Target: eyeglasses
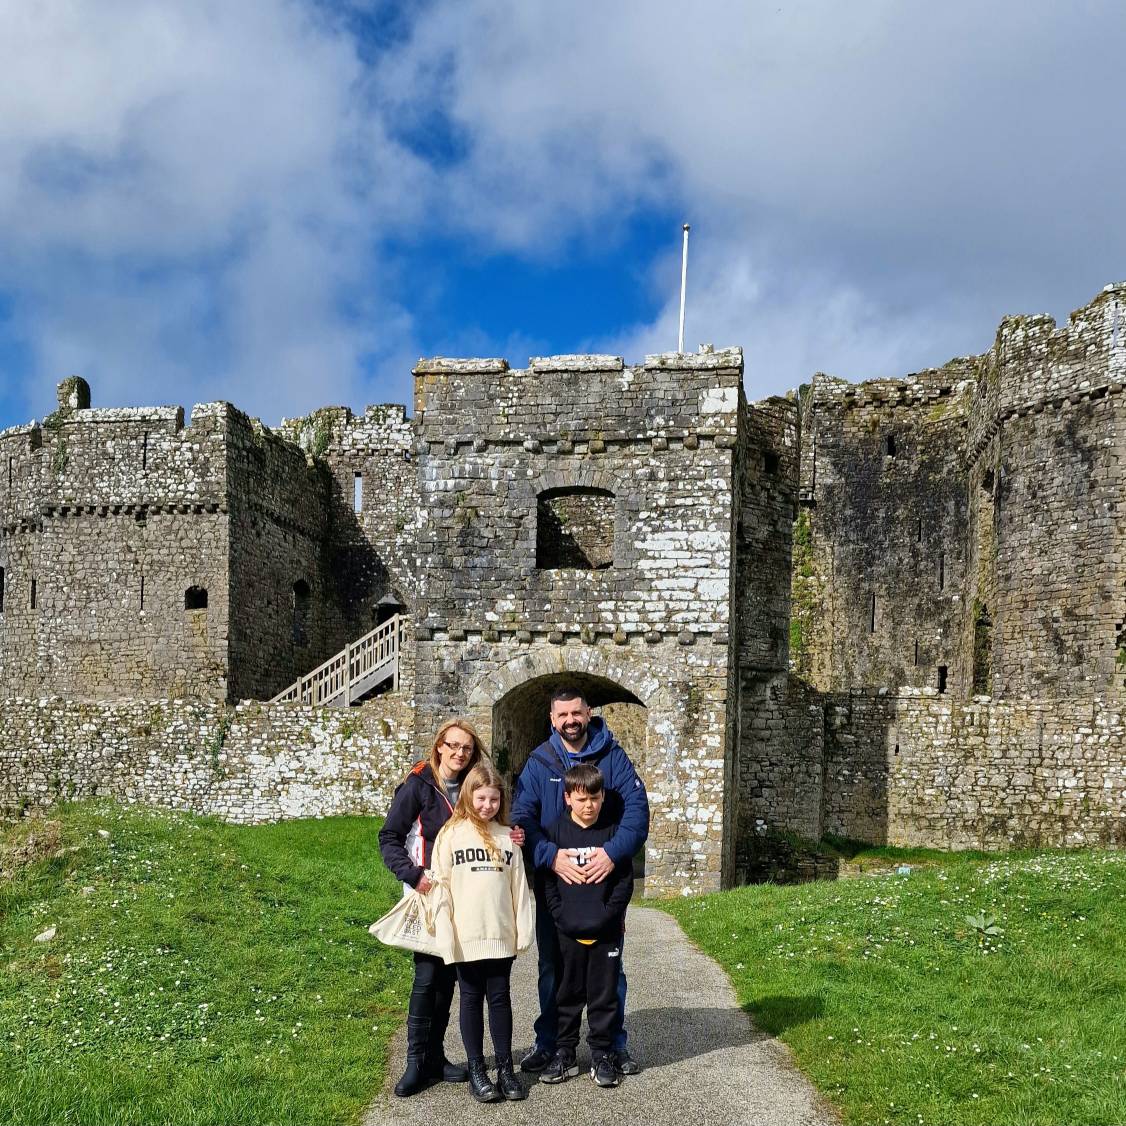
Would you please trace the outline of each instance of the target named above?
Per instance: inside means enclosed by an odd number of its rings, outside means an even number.
[[[457,753],[472,754],[475,748],[474,744],[470,743],[466,744],[451,743],[448,739],[444,739],[441,745],[451,751]]]

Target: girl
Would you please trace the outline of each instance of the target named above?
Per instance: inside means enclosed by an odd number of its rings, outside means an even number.
[[[529,948],[534,937],[534,905],[526,879],[520,847],[508,826],[508,798],[502,778],[490,764],[481,762],[466,774],[452,817],[441,831],[435,849],[434,874],[448,886],[450,892],[457,978],[461,992],[460,1027],[467,1054],[471,1094],[478,1102],[524,1099],[526,1092],[515,1074],[511,1054],[512,1024],[510,977],[515,956]],[[483,1041],[483,1001],[488,1000],[490,1030],[497,1064],[497,1084],[492,1083],[485,1067]]]
[[[465,774],[482,759],[483,747],[474,727],[465,719],[452,719],[439,728],[428,758],[416,764],[396,790],[378,841],[384,863],[404,884],[426,894],[432,885],[426,874],[436,837],[453,813]],[[414,981],[408,1005],[406,1070],[393,1090],[397,1096],[408,1097],[434,1081],[465,1082],[468,1077],[466,1069],[450,1063],[444,1056],[444,1041],[456,978],[456,970],[437,957],[416,953]],[[515,830],[516,843],[523,843],[523,830]]]

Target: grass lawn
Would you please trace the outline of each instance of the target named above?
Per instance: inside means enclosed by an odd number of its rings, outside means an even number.
[[[725,966],[745,1007],[761,1027],[787,1041],[801,1067],[855,1126],[885,1123],[945,1126],[1073,1126],[1126,1123],[1126,854],[1084,851],[992,856],[904,854],[899,859],[922,864],[907,875],[886,874],[797,886],[760,885],[661,905],[675,915],[693,940]],[[986,913],[1002,933],[985,936],[966,919]]]
[[[410,981],[409,955],[380,946],[364,929],[398,898],[400,890],[378,859],[375,818],[337,818],[241,828],[191,816],[84,803],[62,809],[50,822],[27,822],[0,832],[0,1121],[15,1124],[258,1124],[351,1123],[383,1082],[386,1043],[403,1018]],[[38,944],[33,939],[55,925],[55,938]]]

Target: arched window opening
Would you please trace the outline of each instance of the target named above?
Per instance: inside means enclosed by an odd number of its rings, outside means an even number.
[[[308,634],[307,630],[311,589],[309,583],[303,579],[299,579],[293,585],[292,608],[292,637],[294,645],[303,646],[308,645]]]
[[[378,626],[384,624],[396,615],[404,612],[406,607],[394,591],[389,591],[380,598],[373,608],[374,625]]]
[[[208,606],[208,592],[206,588],[196,586],[192,586],[186,589],[184,597],[184,608],[188,611],[205,610]]]
[[[973,695],[990,695],[992,691],[991,677],[992,655],[992,641],[993,625],[987,607],[980,605],[974,626],[973,671]]]
[[[536,566],[540,569],[578,569],[593,570],[610,568],[613,564],[615,495],[606,490],[592,488],[548,489],[537,497],[537,529]]]

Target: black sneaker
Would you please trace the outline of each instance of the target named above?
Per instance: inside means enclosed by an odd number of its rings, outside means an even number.
[[[639,1063],[629,1054],[628,1050],[623,1049],[615,1054],[615,1067],[618,1074],[625,1075],[635,1075],[640,1073],[641,1067]]]
[[[606,1088],[615,1087],[620,1084],[621,1079],[616,1068],[615,1060],[612,1055],[602,1055],[593,1060],[590,1072],[591,1078],[598,1086]]]
[[[555,1053],[543,1050],[534,1045],[522,1058],[520,1062],[520,1069],[525,1072],[541,1072],[552,1060]]]
[[[579,1071],[574,1053],[566,1050],[558,1050],[550,1062],[540,1073],[539,1081],[544,1083],[555,1084],[577,1076]]]

